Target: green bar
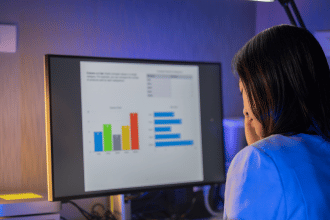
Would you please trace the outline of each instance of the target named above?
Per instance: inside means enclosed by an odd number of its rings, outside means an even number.
[[[104,151],[111,151],[113,150],[112,133],[112,125],[110,124],[104,124],[103,127],[103,137]]]

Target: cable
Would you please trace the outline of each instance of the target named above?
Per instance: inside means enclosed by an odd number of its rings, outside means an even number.
[[[207,210],[211,215],[216,217],[220,217],[223,213],[219,211],[219,212],[213,210],[210,205],[209,200],[210,193],[211,187],[210,185],[206,185],[208,186],[204,186],[204,200],[205,206]],[[222,197],[221,200],[223,201]]]
[[[89,220],[92,219],[93,219],[94,216],[78,206],[75,202],[71,201],[69,201],[67,202],[75,206],[81,213],[85,218]]]
[[[185,219],[188,214],[192,211],[195,203],[197,199],[197,197],[196,199],[197,193],[194,193],[195,195],[192,200],[190,207],[182,214],[181,213],[180,219]]]
[[[97,216],[98,219],[102,219],[102,216],[104,216],[106,211],[105,207],[101,204],[99,203],[97,203],[93,205],[92,210],[92,215]],[[102,208],[103,212],[102,214],[101,214],[94,209],[99,206]]]
[[[76,207],[84,217],[88,220],[116,220],[116,218],[110,210],[105,208],[102,204],[98,203],[93,205],[92,209],[92,213],[90,213],[78,206],[75,202],[71,201],[67,201],[66,203],[69,203]],[[103,213],[100,213],[95,210],[97,208],[95,207],[100,207],[103,209]],[[66,220],[67,219],[61,216],[61,218],[62,220]]]
[[[125,197],[125,201],[129,200],[136,203],[132,207],[131,214],[132,212],[132,219],[136,220],[145,219],[164,219],[164,218],[168,219],[172,216],[167,212],[167,210],[163,205],[158,203],[158,199],[162,199],[165,195],[165,191],[161,190],[157,192],[146,192],[141,194],[141,193],[135,196],[131,196]]]
[[[155,193],[149,193],[145,194],[142,198],[140,197],[141,201],[142,199],[144,204],[137,208],[135,209],[139,210],[137,209],[142,209],[142,213],[145,212],[149,205],[155,205],[155,200],[156,200],[162,196],[164,195],[164,191],[163,190],[159,191]],[[149,198],[146,198],[146,195],[149,195]],[[136,211],[134,210],[132,210],[132,213]],[[133,199],[136,200],[138,200],[138,198]],[[162,206],[156,205],[160,207]]]

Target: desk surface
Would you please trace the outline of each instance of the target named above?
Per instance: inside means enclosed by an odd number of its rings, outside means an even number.
[[[7,200],[5,199],[0,198],[0,217],[20,216],[29,215],[49,213],[59,213],[61,208],[61,203],[59,202],[49,202],[48,199],[48,195],[42,192],[33,192],[35,193],[42,196],[42,198],[22,199]],[[0,191],[0,195],[11,194],[22,194],[25,192],[7,191]]]

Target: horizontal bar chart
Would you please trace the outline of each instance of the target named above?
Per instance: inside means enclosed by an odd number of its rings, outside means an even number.
[[[171,127],[155,127],[155,132],[170,132],[171,131]]]
[[[182,124],[182,120],[180,119],[158,119],[154,120],[154,123],[158,125],[159,124]]]
[[[174,117],[174,112],[154,112],[154,117]]]
[[[160,135],[155,135],[155,139],[170,139],[181,138],[181,134],[164,134]]]
[[[171,111],[169,112],[154,112],[154,120],[155,130],[154,128],[155,134],[155,147],[163,147],[184,146],[191,146],[194,144],[193,140],[181,140],[183,134],[175,132],[172,133],[173,129],[175,131],[181,131],[183,128],[183,123],[182,119],[178,118],[173,118],[175,117],[175,113]]]
[[[156,147],[161,147],[176,146],[184,146],[193,145],[193,141],[191,140],[189,141],[176,141],[160,142],[156,142]]]

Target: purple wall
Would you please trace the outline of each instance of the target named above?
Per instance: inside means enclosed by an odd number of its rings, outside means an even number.
[[[16,24],[18,33],[18,47],[16,53],[0,53],[0,87],[2,92],[0,98],[0,121],[2,125],[0,129],[0,151],[5,153],[0,155],[0,189],[45,189],[47,185],[46,179],[45,138],[43,78],[44,70],[44,55],[49,53],[56,54],[158,59],[222,62],[223,82],[224,117],[242,116],[242,102],[236,80],[231,72],[231,59],[240,47],[255,34],[256,3],[240,0],[82,0],[58,0],[54,1],[36,0],[1,0],[0,7],[0,24]],[[70,219],[79,218],[79,213],[69,205],[64,205],[63,210],[64,216]]]
[[[330,30],[330,12],[329,14],[330,6],[330,0],[320,0],[316,1],[308,0],[294,0],[305,24],[307,29],[311,31],[312,33],[318,30]],[[261,2],[256,3],[257,5],[256,34],[263,30],[272,26],[282,24],[290,24],[290,22],[284,10],[284,9],[278,1],[276,1],[271,3]]]
[[[330,30],[330,0],[320,0],[316,1],[310,0],[295,0],[295,2],[307,29],[313,34],[317,31],[326,30]],[[290,24],[290,20],[286,14],[284,9],[278,1],[276,1],[271,3],[261,2],[256,3],[257,7],[256,30],[256,34],[266,29],[276,25],[283,24]],[[328,63],[330,63],[330,57],[327,57]]]
[[[255,3],[238,0],[225,0],[217,1],[213,0],[201,1],[197,0],[185,1],[146,0],[142,1],[116,0],[108,1],[104,0],[90,1],[65,0],[55,1],[15,1],[3,0],[1,4],[0,22],[17,24],[19,36],[17,56],[28,55],[35,61],[37,74],[41,74],[43,70],[43,54],[48,53],[118,57],[204,61],[222,62],[223,66],[224,112],[225,117],[240,116],[242,106],[235,80],[231,75],[230,63],[234,54],[255,32]],[[8,55],[0,54],[0,57]]]

